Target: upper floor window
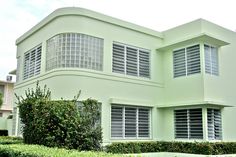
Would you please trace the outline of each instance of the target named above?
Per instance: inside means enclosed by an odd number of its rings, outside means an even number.
[[[111,110],[111,137],[116,138],[149,138],[150,136],[150,108],[146,107],[125,106],[116,105],[112,105]]]
[[[112,70],[113,72],[125,74],[134,76],[138,76],[143,77],[150,78],[150,51],[145,49],[140,48],[127,45],[119,43],[113,43],[113,51],[112,66]]]
[[[202,114],[202,110],[201,108],[198,108],[194,109],[182,109],[176,110],[174,111],[175,123],[175,138],[186,139],[203,139],[203,131]]]
[[[23,79],[26,79],[34,76],[40,74],[41,64],[41,56],[42,46],[40,45],[38,46],[37,46],[29,51],[25,53],[24,58],[24,68]]]
[[[210,46],[205,44],[204,46],[205,60],[205,72],[212,75],[219,75],[219,71],[218,56],[218,51],[216,47]]]
[[[173,62],[174,78],[182,76],[188,76],[186,75],[196,74],[201,72],[200,61],[200,45],[198,44],[199,45],[195,45],[180,49],[176,50],[173,51]]]
[[[73,68],[77,67],[78,68],[83,68],[97,70],[102,71],[103,67],[103,39],[83,34],[75,33],[63,33],[65,34],[60,34],[53,37],[47,41],[46,63],[46,71],[57,68],[67,68],[65,67]]]
[[[207,118],[208,134],[208,139],[211,140],[221,140],[222,138],[222,130],[221,113],[220,109],[218,109],[208,108],[207,111]]]

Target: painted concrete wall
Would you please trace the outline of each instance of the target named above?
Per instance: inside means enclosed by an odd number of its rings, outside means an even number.
[[[41,85],[47,84],[52,92],[52,99],[58,99],[62,98],[71,99],[80,90],[82,89],[81,100],[91,97],[96,99],[102,103],[102,124],[104,136],[104,142],[108,143],[113,141],[110,136],[110,127],[111,119],[110,115],[111,103],[121,103],[129,105],[135,105],[148,106],[152,107],[151,122],[151,136],[149,140],[166,140],[171,141],[175,140],[174,133],[174,117],[173,113],[174,109],[181,107],[200,107],[206,109],[207,105],[204,103],[214,102],[213,105],[222,108],[223,140],[228,141],[236,141],[236,126],[232,126],[232,121],[235,117],[236,108],[223,107],[227,104],[233,106],[236,102],[236,98],[234,93],[236,86],[234,82],[236,75],[234,71],[235,45],[235,33],[201,19],[192,22],[160,33],[116,19],[82,9],[82,12],[76,13],[78,9],[74,8],[73,14],[71,9],[67,9],[71,13],[66,15],[61,15],[56,18],[51,18],[56,15],[66,13],[66,10],[59,10],[51,15],[17,40],[17,57],[20,57],[21,64],[19,69],[20,77],[19,81],[15,87],[15,91],[18,95],[22,95],[26,89],[35,87],[35,83],[38,79]],[[50,38],[58,34],[67,32],[81,33],[105,39],[104,40],[104,53],[103,72],[86,69],[71,68],[63,69],[56,69],[46,72],[45,70],[46,58],[46,41]],[[128,76],[121,74],[112,73],[112,42],[115,41],[151,50],[150,59],[151,67],[150,71],[151,77],[150,79]],[[201,73],[185,77],[173,78],[173,59],[172,52],[175,49],[192,45],[197,43],[200,44],[201,62]],[[42,43],[41,74],[26,80],[22,80],[23,70],[23,63],[24,53]],[[204,68],[204,43],[212,44],[219,46],[220,70],[220,77],[205,75]],[[204,133],[204,140],[206,140],[206,116],[203,117]]]
[[[11,113],[12,115],[13,105],[13,99],[14,91],[13,93],[14,85],[12,82],[2,81],[0,81],[0,84],[3,85],[4,85],[4,93],[3,104],[0,110],[1,114],[2,112],[2,117],[0,117],[0,130],[8,130],[8,135],[12,135],[11,131],[12,129],[12,124],[11,119],[8,119],[8,117]]]

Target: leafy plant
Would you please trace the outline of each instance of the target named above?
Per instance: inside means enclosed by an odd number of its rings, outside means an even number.
[[[101,147],[102,136],[101,125],[95,125],[99,120],[100,115],[98,102],[92,99],[88,99],[82,102],[82,105],[80,105],[80,111],[77,106],[79,94],[72,100],[63,100],[63,99],[56,101],[51,100],[51,92],[45,85],[43,89],[41,89],[38,82],[37,82],[35,90],[29,88],[25,93],[25,97],[20,96],[16,96],[18,100],[19,113],[21,120],[23,124],[23,134],[24,142],[28,144],[39,144],[51,147],[60,147],[72,149],[89,150],[99,150]]]
[[[136,153],[157,152],[177,152],[181,153],[202,154],[208,155],[229,154],[235,154],[236,152],[236,142],[212,142],[214,143],[206,142],[175,142],[157,141],[154,141],[150,142],[127,142],[123,143],[121,142],[113,143],[109,145],[106,146],[106,151],[112,153]]]

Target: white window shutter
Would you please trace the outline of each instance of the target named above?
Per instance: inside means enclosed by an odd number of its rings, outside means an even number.
[[[199,45],[195,45],[180,49],[176,50],[173,51],[173,64],[174,78],[182,76],[185,76],[199,73],[201,72],[200,59],[200,45],[198,44]]]
[[[202,109],[200,108],[196,108],[198,109],[182,109],[176,110],[174,111],[175,123],[175,138],[180,139],[203,139],[203,135],[202,116]]]
[[[127,47],[126,50],[126,71],[127,75],[131,75],[136,76],[138,75],[138,50],[133,48]]]
[[[145,77],[149,78],[150,76],[150,53],[147,51],[143,50],[139,50],[139,76],[141,77]]]
[[[221,117],[221,113],[220,109],[216,109],[208,108],[207,111],[207,116],[208,132],[208,139],[213,140],[221,140],[222,138],[222,126]]]
[[[186,51],[187,55],[187,75],[189,75],[199,73],[201,72],[200,65],[200,45],[193,45],[195,46],[187,47],[186,49],[187,53]]]
[[[174,73],[174,77],[186,76],[186,58],[185,49],[180,49],[173,52],[173,61]]]
[[[122,138],[123,136],[123,107],[117,106],[112,106],[111,111],[111,136],[113,137],[117,137]]]
[[[113,60],[112,71],[114,72],[121,73],[125,73],[125,47],[122,45],[117,44],[113,44],[113,53],[112,62]]]
[[[114,138],[123,138],[123,139],[127,138],[131,138],[135,139],[138,138],[149,138],[150,136],[150,108],[146,107],[125,106],[116,105],[112,105],[111,110],[111,137]]]
[[[133,76],[137,76],[141,77],[150,78],[150,51],[144,49],[115,42],[114,44],[113,42],[113,47],[112,70],[113,72],[125,74]]]
[[[205,44],[204,46],[205,60],[205,73],[206,73],[213,75],[217,75],[215,76],[219,75],[219,70],[218,55],[218,49],[216,47],[210,46]]]
[[[42,46],[40,45],[36,47],[29,51],[25,53],[24,60],[24,68],[23,79],[26,79],[37,75],[40,74],[41,66],[41,56]]]

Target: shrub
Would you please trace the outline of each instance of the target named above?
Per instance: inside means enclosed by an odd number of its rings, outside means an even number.
[[[81,152],[74,150],[70,150],[55,148],[49,148],[44,146],[34,145],[16,144],[14,145],[0,145],[0,156],[3,157],[79,157],[86,157],[90,156],[103,157],[118,157],[122,156],[122,155],[106,153],[104,152]]]
[[[19,137],[15,137],[5,136],[0,136],[0,144],[16,144],[23,143],[23,139]]]
[[[79,121],[80,127],[79,125],[79,130],[78,134],[79,138],[78,137],[79,141],[80,144],[79,149],[84,150],[99,150],[101,149],[102,137],[101,121],[101,117],[100,106],[97,100],[92,99],[88,99],[86,100],[81,102],[81,103],[79,106],[80,119]]]
[[[65,100],[53,101],[50,99],[51,93],[45,86],[42,90],[37,82],[35,91],[31,90],[26,91],[25,98],[17,96],[18,100],[19,111],[21,120],[23,124],[23,136],[25,144],[38,144],[47,146],[52,147],[62,147],[71,149],[90,150],[99,150],[101,146],[102,136],[101,125],[96,125],[99,119],[100,115],[98,102],[92,99],[88,99],[82,102],[80,109],[80,115],[77,106],[77,100],[79,95],[72,100]]]
[[[181,153],[202,154],[208,155],[229,154],[235,154],[236,152],[236,142],[218,142],[214,143],[204,142],[170,142],[158,141],[156,142],[129,142],[121,143],[123,142],[113,143],[111,144],[106,146],[106,151],[110,153],[133,153],[160,152],[177,152]]]

